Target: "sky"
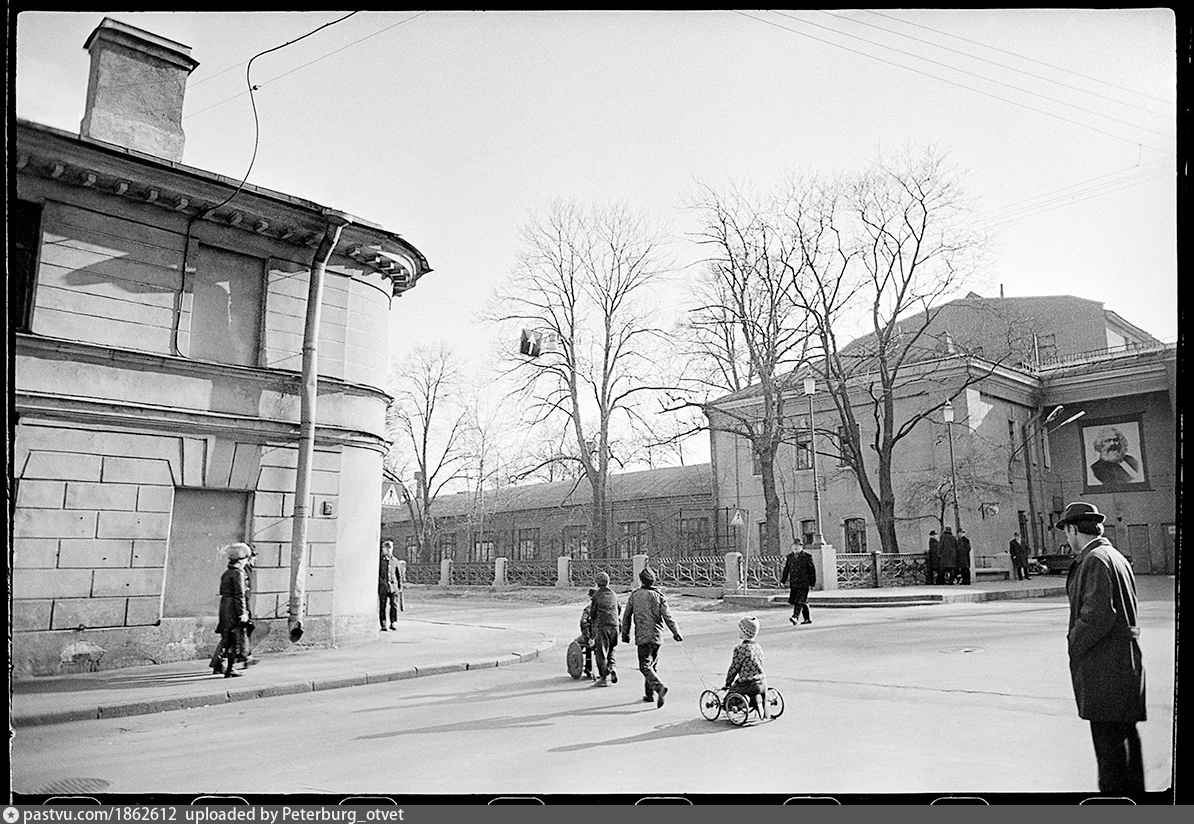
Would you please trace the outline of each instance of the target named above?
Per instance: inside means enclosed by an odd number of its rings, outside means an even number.
[[[857,172],[877,153],[933,143],[958,167],[994,242],[985,269],[968,288],[986,296],[1075,295],[1097,301],[1163,341],[1178,335],[1176,227],[1176,22],[1169,9],[576,12],[360,12],[252,62],[258,133],[244,75],[249,59],[349,14],[344,12],[19,13],[16,21],[16,117],[77,133],[83,113],[89,58],[82,45],[105,15],[185,44],[200,64],[190,77],[184,108],[185,164],[241,180],[258,145],[248,182],[339,209],[401,234],[424,254],[434,270],[395,303],[392,316],[395,356],[421,343],[447,339],[468,360],[481,364],[503,345],[475,316],[515,263],[521,225],[557,197],[597,204],[621,201],[671,229],[677,239],[670,252],[681,278],[699,261],[688,203],[698,184],[744,183],[764,187],[790,171]]]

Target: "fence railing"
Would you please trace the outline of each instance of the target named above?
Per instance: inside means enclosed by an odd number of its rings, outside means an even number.
[[[557,565],[555,561],[522,561],[508,560],[505,569],[505,583],[527,586],[555,586],[557,579]]]
[[[438,584],[440,580],[440,574],[441,566],[439,562],[406,562],[405,582],[413,584]],[[492,583],[492,565],[490,565],[490,579],[488,583]]]
[[[572,559],[561,568],[559,560],[505,560],[501,584],[540,587],[563,585],[577,587],[592,586],[597,572],[606,571],[614,588],[636,587],[635,559]],[[926,556],[922,553],[890,554],[875,553],[845,553],[837,555],[836,581],[839,589],[913,586],[927,584]],[[722,556],[692,556],[649,558],[639,556],[655,571],[657,586],[676,588],[727,588],[727,559]],[[460,586],[494,586],[498,576],[495,562],[444,562],[448,571],[443,573],[441,563],[406,563],[406,582],[413,584],[438,584],[445,573],[450,584]],[[778,589],[785,560],[783,556],[756,556],[742,559],[741,565],[747,590]]]
[[[686,557],[653,559],[651,565],[657,576],[657,585],[663,587],[725,587],[725,561],[723,557],[715,556],[692,556]]]

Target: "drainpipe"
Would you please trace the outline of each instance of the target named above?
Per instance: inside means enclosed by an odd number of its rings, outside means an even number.
[[[288,623],[290,641],[295,642],[302,638],[306,589],[308,517],[315,432],[318,372],[317,355],[324,280],[327,264],[338,242],[343,227],[353,221],[348,214],[325,209],[324,216],[328,221],[324,236],[315,253],[310,275],[302,357],[302,375],[299,448],[297,461],[290,564],[290,589]]]

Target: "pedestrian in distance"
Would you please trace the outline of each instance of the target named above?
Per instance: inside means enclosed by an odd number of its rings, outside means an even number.
[[[595,575],[596,590],[591,598],[590,620],[594,652],[599,676],[593,685],[599,687],[605,687],[618,681],[615,665],[615,650],[618,640],[618,631],[621,609],[617,596],[609,586],[609,575],[602,570]]]
[[[245,669],[256,661],[252,656],[252,635],[255,628],[252,611],[253,572],[256,555],[255,550],[249,545],[238,542],[225,547],[226,554],[232,547],[242,547],[248,550],[249,554],[242,569],[244,579],[245,601],[248,618],[242,626],[242,642],[240,648],[236,653],[236,660]],[[209,663],[215,675],[222,675],[226,671],[222,660],[225,656],[225,638],[222,633]],[[244,550],[237,549],[238,553]]]
[[[940,575],[939,584],[954,584],[955,567],[958,545],[951,527],[945,526],[939,544]]]
[[[794,545],[793,550],[787,555],[780,579],[781,586],[786,583],[789,587],[789,596],[788,601],[793,607],[793,613],[789,620],[791,624],[796,625],[799,617],[801,617],[800,623],[809,624],[811,620],[807,603],[810,588],[816,584],[816,571],[812,556],[800,545]]]
[[[1012,566],[1017,580],[1028,580],[1030,576],[1028,571],[1027,558],[1027,552],[1019,540],[1019,533],[1014,533],[1009,543],[1009,554],[1011,558]]]
[[[1069,548],[1078,555],[1067,572],[1066,589],[1070,610],[1067,638],[1070,671],[1079,717],[1089,721],[1097,763],[1099,791],[1108,794],[1139,793],[1145,790],[1141,743],[1136,724],[1146,720],[1145,673],[1140,646],[1135,577],[1129,562],[1103,534],[1104,515],[1092,504],[1076,501],[1067,506],[1055,527],[1064,531]]]
[[[761,627],[759,621],[753,616],[742,617],[739,623],[739,629],[741,641],[733,650],[731,663],[726,675],[725,686],[727,693],[737,693],[747,697],[765,720],[769,716],[766,699],[767,688],[764,667],[763,651],[756,639]]]
[[[380,552],[378,580],[379,619],[381,631],[395,630],[399,607],[398,601],[401,589],[397,562],[393,555],[393,541],[386,540],[382,543]]]
[[[623,643],[629,643],[630,626],[633,620],[635,631],[635,641],[638,651],[639,668],[644,677],[645,702],[655,700],[657,707],[662,709],[668,689],[658,677],[657,672],[658,655],[662,639],[662,628],[665,622],[675,641],[680,642],[682,638],[669,610],[665,596],[655,588],[655,573],[648,567],[641,570],[639,575],[641,586],[629,595],[621,622],[621,634]]]
[[[959,529],[957,537],[957,549],[955,563],[955,582],[964,585],[971,585],[971,546],[970,541],[963,530]]]
[[[939,579],[939,567],[940,563],[939,542],[936,530],[931,530],[929,534],[928,545],[928,550],[926,558],[926,567],[927,583],[931,585],[938,583]]]
[[[245,543],[234,543],[224,548],[229,563],[221,577],[219,591],[221,597],[216,632],[221,635],[221,649],[227,667],[218,670],[213,665],[213,672],[228,678],[241,676],[233,670],[236,660],[244,654],[244,630],[250,619],[247,590],[244,570],[251,555],[251,549]]]

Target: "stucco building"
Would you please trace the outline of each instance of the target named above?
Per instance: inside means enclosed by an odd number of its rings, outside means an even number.
[[[14,354],[9,380],[15,414],[10,433],[12,662],[17,677],[204,657],[214,645],[222,544],[245,539],[258,550],[253,599],[258,635],[266,645],[285,645],[288,600],[299,592],[306,621],[303,643],[343,643],[368,637],[376,627],[375,580],[379,531],[390,314],[396,299],[430,269],[420,251],[396,233],[305,200],[183,165],[182,104],[187,75],[197,66],[188,47],[106,18],[86,42],[93,62],[81,135],[18,120],[11,138],[10,159],[15,166],[16,200],[10,202],[10,327]],[[306,514],[307,551],[291,561],[303,408],[315,409]],[[304,339],[319,380],[304,388]],[[321,273],[323,289],[310,290],[313,271]]]
[[[924,552],[929,531],[953,524],[952,475],[957,479],[959,519],[971,540],[979,568],[1008,569],[1008,541],[1017,531],[1037,556],[1056,550],[1061,538],[1051,528],[1069,500],[1090,500],[1107,514],[1107,532],[1140,573],[1172,573],[1175,567],[1176,351],[1094,301],[1068,296],[1029,298],[984,298],[974,294],[944,306],[918,344],[922,350],[897,391],[895,418],[904,421],[911,411],[939,404],[962,388],[952,403],[954,423],[946,424],[940,411],[921,422],[895,452],[896,529],[900,552]],[[880,548],[874,520],[852,472],[840,461],[839,414],[822,387],[813,398],[823,537],[841,553],[873,552]],[[718,428],[720,406],[742,412],[757,402],[754,390],[716,400],[709,408],[714,486],[718,507],[739,507],[749,514],[744,552],[758,554],[764,507],[758,464],[746,441]],[[804,443],[781,445],[777,460],[781,501],[781,542],[810,541],[814,530],[812,468]],[[1136,468],[1127,475],[1097,477],[1098,444],[1117,438],[1123,440]],[[861,379],[854,406],[864,445],[873,437],[873,418]],[[808,400],[794,389],[790,427],[807,432]],[[860,339],[848,351],[865,360],[869,340]]]

